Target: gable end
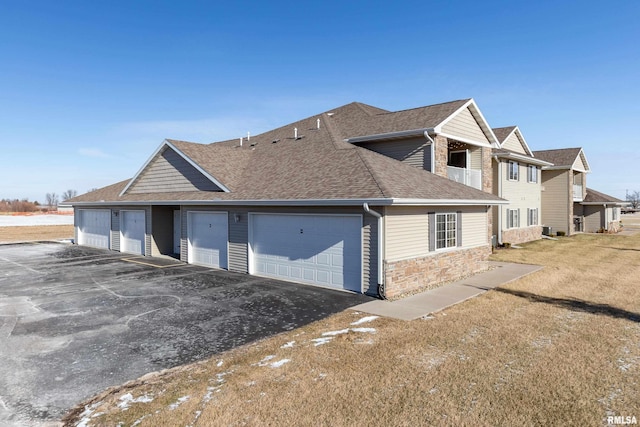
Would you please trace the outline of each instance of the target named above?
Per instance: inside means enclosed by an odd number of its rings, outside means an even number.
[[[170,147],[164,147],[139,175],[126,192],[130,194],[158,193],[167,192],[210,191],[220,192],[224,191]]]

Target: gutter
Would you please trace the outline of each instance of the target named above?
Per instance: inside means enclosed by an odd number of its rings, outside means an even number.
[[[323,199],[259,200],[223,200],[219,199],[209,200],[158,200],[136,201],[103,200],[91,202],[66,202],[71,206],[95,206],[118,205],[126,206],[171,205],[182,205],[237,206],[241,205],[246,206],[362,206],[364,202],[381,206],[402,205],[429,206],[473,206],[500,205],[509,204],[507,200],[455,199],[420,199],[398,198],[374,198],[370,199]]]
[[[345,142],[352,143],[381,140],[399,138],[403,138],[411,136],[420,136],[426,133],[434,133],[436,129],[432,128],[422,128],[418,129],[408,130],[403,131],[391,132],[370,135],[348,138],[344,139]]]
[[[384,277],[383,260],[384,260],[383,253],[383,222],[382,215],[379,213],[370,209],[369,205],[366,202],[362,205],[365,212],[377,218],[377,249],[378,257],[377,261],[378,267],[378,294],[381,299],[386,300],[386,294]]]

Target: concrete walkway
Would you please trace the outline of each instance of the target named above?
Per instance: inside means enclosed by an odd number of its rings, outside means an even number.
[[[499,262],[490,262],[491,269],[485,272],[477,274],[462,280],[450,283],[441,287],[395,301],[389,301],[377,300],[351,307],[352,310],[403,320],[413,320],[444,309],[473,297],[542,269],[542,266],[534,265]]]

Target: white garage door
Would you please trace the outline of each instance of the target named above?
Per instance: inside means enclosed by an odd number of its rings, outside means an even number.
[[[81,209],[79,211],[78,234],[78,244],[95,247],[109,249],[111,224],[111,216],[109,210]]]
[[[228,252],[228,216],[227,212],[193,212],[188,212],[188,262],[190,263],[219,268],[228,268],[227,256]]]
[[[145,211],[120,211],[120,228],[121,232],[120,247],[120,251],[134,254],[145,255]]]
[[[361,215],[304,215],[282,214],[252,214],[250,222],[251,232],[252,269],[251,273],[266,276],[342,289],[361,292]]]

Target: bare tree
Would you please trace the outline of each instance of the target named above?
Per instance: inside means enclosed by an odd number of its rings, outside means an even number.
[[[71,189],[66,191],[62,194],[62,200],[64,201],[68,200],[77,196],[77,191]]]
[[[52,209],[57,206],[59,202],[58,195],[55,193],[47,193],[45,197],[46,203],[49,209]]]
[[[637,191],[637,190],[627,194],[627,201],[630,202],[631,206],[629,206],[633,209],[638,209],[640,206],[640,191]]]

